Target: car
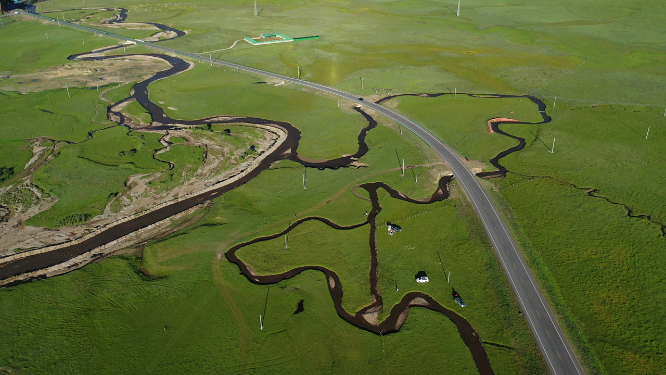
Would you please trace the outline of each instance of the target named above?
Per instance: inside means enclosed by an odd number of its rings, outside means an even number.
[[[429,281],[429,279],[425,271],[419,271],[415,276],[415,281],[418,283],[428,283]]]
[[[454,301],[458,303],[461,307],[465,307],[465,303],[461,297],[460,297],[458,293],[455,293],[454,296]]]

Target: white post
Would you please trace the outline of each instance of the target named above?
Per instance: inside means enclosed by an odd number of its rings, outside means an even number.
[[[448,274],[447,279],[447,283],[450,283],[450,275],[451,271],[449,271]]]
[[[305,178],[305,174],[303,174],[303,189],[307,189],[306,187]]]
[[[457,16],[461,15],[460,14],[460,0],[458,2]]]
[[[647,132],[645,137],[646,141],[648,138],[650,127],[650,125],[647,130]]]
[[[48,33],[46,33],[46,38],[48,41]]]
[[[260,315],[260,330],[263,330],[263,324],[262,315]]]
[[[405,162],[403,157],[402,164],[402,175],[404,178],[405,170]]]
[[[65,20],[64,13],[62,13],[63,19],[64,22]]]
[[[553,108],[555,108],[556,104],[556,100],[557,98],[555,95],[554,99]]]
[[[127,46],[123,45],[124,54],[126,51],[126,47]]]
[[[555,138],[554,136],[552,148],[550,152],[550,153],[554,153]]]
[[[340,102],[338,99],[337,103],[338,109],[340,106]]]
[[[457,88],[454,88],[454,100],[456,98],[457,94]]]
[[[301,70],[300,66],[297,66],[297,79],[301,80],[300,79],[300,75],[301,71],[300,68]]]
[[[59,19],[58,21],[57,19],[58,27],[60,27]]]
[[[212,68],[212,53],[209,54],[210,65]]]
[[[288,249],[288,234],[289,233],[285,234],[285,249]]]
[[[254,17],[258,17],[257,6],[256,0],[254,2]]]
[[[415,173],[415,183],[418,183],[418,174]]]
[[[65,81],[66,88],[68,95],[68,97],[72,98],[71,97],[70,92],[69,92],[67,83]]]
[[[400,135],[403,135],[402,128],[403,127],[399,126],[400,131]]]
[[[666,117],[666,108],[664,112],[664,117]]]
[[[362,87],[361,87],[363,91],[364,87],[364,78],[361,78]]]

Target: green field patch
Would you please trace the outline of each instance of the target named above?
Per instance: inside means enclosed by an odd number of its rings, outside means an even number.
[[[132,83],[120,85],[116,84],[110,84],[110,88],[101,95],[106,99],[106,101],[112,104],[115,104],[129,97],[130,97],[130,91],[133,86],[134,82],[130,82]]]
[[[542,126],[538,133],[538,138],[525,151],[508,157],[504,162],[508,169],[532,175],[549,175],[561,180],[568,181],[582,187],[597,188],[598,194],[630,206],[635,214],[650,214],[654,220],[666,222],[666,191],[662,188],[666,183],[666,177],[658,172],[664,165],[666,130],[662,114],[642,107],[627,106],[573,107],[563,105],[552,112],[553,122]],[[549,153],[554,137],[556,141],[554,154]],[[648,126],[651,132],[645,140]]]
[[[3,120],[0,124],[0,137],[3,141],[14,140],[22,140],[35,137],[41,137],[80,142],[88,138],[88,132],[100,129],[103,125],[92,122],[92,118],[99,112],[105,113],[106,106],[97,100],[97,94],[95,90],[81,89],[71,90],[74,94],[72,98],[68,97],[65,88],[56,90],[50,90],[22,95],[9,93],[0,96],[0,116]]]
[[[169,168],[165,164],[153,159],[154,150],[161,147],[158,141],[159,135],[134,133],[120,126],[95,133],[92,139],[84,143],[61,146],[52,160],[35,173],[33,182],[58,199],[51,208],[30,218],[26,223],[30,225],[46,226],[52,228],[78,224],[102,213],[108,202],[126,189],[125,182],[129,176],[139,173],[149,173]]]
[[[150,113],[140,104],[136,101],[133,101],[123,109],[130,115],[145,124],[150,124],[152,120]]]
[[[169,142],[171,142],[175,144],[183,143],[187,141],[186,139],[179,137],[171,137],[170,139],[169,137]]]
[[[66,27],[59,27],[54,23],[50,22],[46,24],[28,18],[2,27],[3,43],[3,52],[0,58],[0,72],[4,76],[33,72],[46,67],[68,63],[76,63],[67,60],[67,56],[85,52],[108,45],[110,40],[103,38],[95,38],[89,33]],[[82,44],[84,38],[86,43]]]
[[[24,167],[31,158],[32,156],[32,151],[29,142],[23,141],[14,141],[4,142],[0,141],[0,185],[22,171]]]
[[[545,370],[534,356],[537,350],[526,327],[517,323],[522,317],[513,295],[507,292],[508,286],[491,247],[480,240],[483,232],[468,202],[460,198],[460,186],[454,183],[453,190],[454,196],[443,201],[424,205],[409,203],[392,198],[382,189],[379,194],[382,210],[375,220],[378,226],[376,236],[379,266],[379,283],[384,305],[380,318],[387,317],[392,306],[396,304],[409,292],[418,291],[430,295],[441,304],[466,318],[485,342],[502,345],[511,349],[490,345],[485,346],[495,373],[521,373],[521,367],[529,369],[528,373],[545,373]],[[390,236],[385,225],[387,221],[402,226],[402,231]],[[463,308],[454,302],[452,295],[453,289],[461,295],[467,305]],[[429,283],[415,283],[415,276],[420,271],[427,272]],[[496,284],[501,280],[502,286]]]
[[[350,230],[337,230],[319,221],[307,221],[290,231],[287,240],[287,248],[285,248],[285,240],[282,236],[272,240],[255,243],[242,248],[237,253],[238,257],[256,271],[260,275],[270,275],[282,273],[300,266],[322,266],[336,273],[340,278],[343,290],[343,307],[352,314],[371,303],[369,275],[370,265],[369,230],[368,226]]]
[[[160,192],[172,189],[182,182],[192,178],[200,167],[204,159],[204,154],[205,150],[201,147],[185,145],[172,145],[169,151],[157,155],[157,159],[174,163],[174,168],[164,172],[157,178],[150,181],[149,185],[153,187]]]
[[[537,105],[526,98],[486,98],[470,97],[466,95],[446,95],[433,98],[407,96],[389,100],[398,102],[398,110],[408,115],[432,131],[442,140],[468,158],[477,160],[488,161],[499,153],[517,144],[517,141],[502,135],[489,132],[487,121],[492,118],[501,117],[514,119],[527,122],[542,122]]]

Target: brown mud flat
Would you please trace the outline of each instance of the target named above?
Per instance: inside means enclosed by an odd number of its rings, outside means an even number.
[[[383,322],[377,322],[373,316],[383,308],[383,299],[378,287],[378,257],[375,240],[376,232],[376,217],[381,211],[378,194],[380,188],[386,191],[390,197],[416,204],[428,204],[446,199],[449,195],[448,184],[452,176],[441,177],[436,190],[429,198],[413,199],[381,182],[367,183],[356,186],[365,190],[369,195],[372,208],[364,222],[344,227],[322,217],[307,217],[298,220],[281,232],[261,237],[235,245],[224,254],[228,260],[238,266],[242,274],[255,284],[274,284],[293,277],[307,270],[316,270],[322,272],[329,281],[328,286],[336,311],[340,317],[352,325],[370,332],[381,335],[398,332],[407,318],[409,311],[412,307],[421,307],[440,312],[446,316],[455,324],[462,339],[470,351],[480,374],[493,374],[488,357],[479,336],[468,321],[453,311],[446,308],[427,294],[419,292],[411,292],[405,295],[399,303],[392,307],[389,315]],[[317,266],[301,266],[280,274],[270,275],[258,275],[236,255],[237,251],[249,245],[281,237],[303,223],[313,220],[323,222],[332,228],[340,230],[349,230],[369,225],[369,243],[371,251],[370,292],[373,302],[352,315],[343,308],[343,286],[338,275],[325,267]],[[354,194],[365,201],[369,199]]]

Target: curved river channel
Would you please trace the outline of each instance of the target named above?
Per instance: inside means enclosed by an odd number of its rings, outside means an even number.
[[[329,290],[338,314],[342,319],[359,328],[381,335],[399,331],[413,305],[440,312],[445,315],[455,324],[462,339],[469,349],[479,372],[484,375],[494,374],[479,336],[468,321],[453,311],[446,308],[427,294],[419,292],[410,292],[397,304],[391,308],[390,315],[379,324],[374,324],[365,319],[363,315],[375,313],[383,308],[383,301],[378,286],[378,259],[375,241],[376,229],[375,219],[381,210],[378,197],[378,190],[383,189],[393,198],[417,204],[427,204],[445,199],[449,196],[448,186],[451,176],[440,178],[439,184],[431,197],[419,200],[411,198],[381,182],[367,183],[356,186],[367,191],[372,208],[364,222],[349,226],[340,226],[323,217],[307,217],[294,222],[284,231],[233,246],[225,254],[251,282],[259,284],[273,284],[294,276],[306,270],[317,270],[323,273],[329,282]],[[171,118],[161,107],[149,99],[149,85],[153,82],[176,75],[189,69],[192,64],[180,58],[162,54],[139,54],[163,60],[171,66],[134,85],[130,96],[108,107],[108,116],[121,125],[128,126],[125,116],[112,108],[131,100],[137,100],[152,116],[153,124],[145,129],[158,130],[176,129],[182,126],[233,123],[255,124],[282,130],[287,134],[286,140],[267,155],[260,163],[241,178],[215,190],[206,192],[166,206],[108,228],[80,242],[48,252],[38,253],[8,262],[0,263],[0,280],[6,279],[60,264],[90,252],[94,249],[215,198],[250,181],[277,160],[290,159],[306,167],[323,169],[327,168],[336,169],[348,166],[366,154],[369,148],[365,140],[367,133],[377,126],[377,122],[359,107],[353,109],[365,118],[368,124],[358,135],[358,149],[356,153],[335,159],[320,161],[303,158],[297,153],[302,132],[289,123],[253,117],[212,117],[195,120],[179,120]],[[303,223],[316,219],[336,229],[345,230],[369,226],[369,246],[371,254],[370,293],[374,302],[352,315],[342,307],[343,287],[337,274],[329,269],[318,266],[302,266],[277,275],[257,275],[235,254],[239,249],[254,243],[270,240],[284,235]],[[492,122],[493,131],[519,140],[518,145],[497,155],[491,162],[497,168],[497,172],[488,172],[483,177],[501,176],[507,172],[499,163],[499,159],[524,147],[525,140],[501,131],[497,126],[502,122]],[[101,56],[97,53],[120,48],[123,46],[113,46],[82,54],[70,56],[71,60],[97,60],[120,59],[136,54]],[[113,8],[120,12],[106,23],[120,23],[126,19],[127,9]],[[545,104],[538,99],[530,96],[525,96],[538,105],[545,123],[551,120],[545,113]],[[173,31],[176,37],[182,37],[185,33],[161,24],[149,23],[163,31]],[[447,94],[402,94],[433,97]],[[485,97],[518,97],[499,95],[481,95]],[[401,95],[382,98],[378,103]],[[5,286],[31,281],[26,279]]]

